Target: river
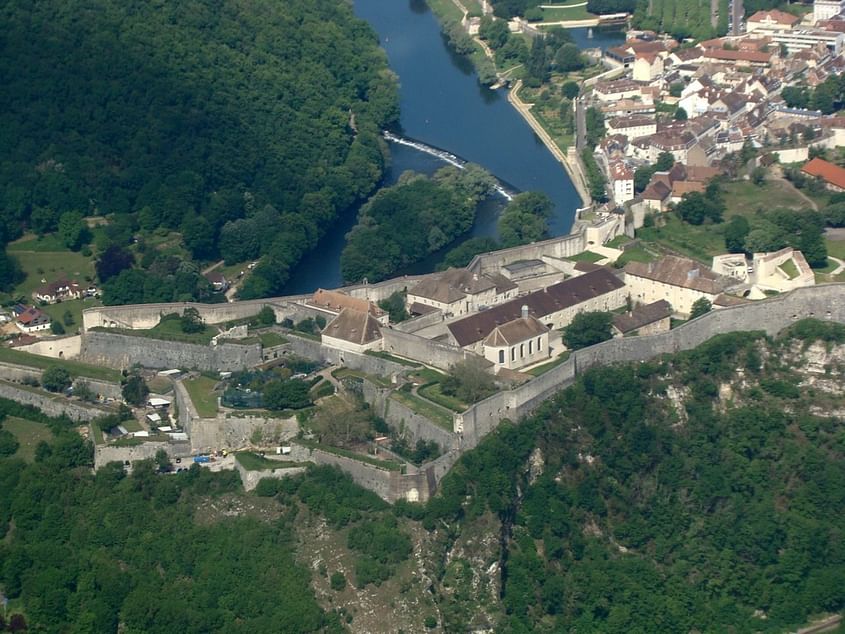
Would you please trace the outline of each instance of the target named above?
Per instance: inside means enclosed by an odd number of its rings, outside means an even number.
[[[568,234],[581,200],[564,169],[508,101],[504,90],[494,91],[479,85],[470,61],[453,53],[445,44],[438,22],[423,0],[353,0],[356,14],[369,22],[378,34],[392,69],[399,76],[400,86],[401,131],[403,135],[446,150],[466,160],[480,164],[512,189],[523,191],[535,190],[545,192],[554,203],[554,214],[550,222],[551,235]],[[312,293],[317,287],[330,288],[341,286],[340,257],[348,231],[355,225],[357,210],[348,211],[294,270],[284,294]],[[385,176],[384,185],[394,184],[403,171],[410,170],[430,174],[445,164],[441,160],[408,147],[391,143],[391,165]],[[504,201],[499,195],[481,204],[470,236],[496,236],[496,220]],[[596,29],[592,39],[588,38],[588,29],[575,29],[572,34],[582,48],[612,46],[620,41],[619,36],[608,36]],[[443,253],[437,253],[404,272],[419,273],[433,270]]]

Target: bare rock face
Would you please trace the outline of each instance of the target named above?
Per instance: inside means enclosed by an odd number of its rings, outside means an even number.
[[[531,454],[529,458],[529,484],[533,484],[542,474],[545,467],[545,461],[541,449],[537,446]]]
[[[801,388],[807,388],[811,387],[825,393],[839,396],[845,392],[842,379],[845,374],[845,345],[831,346],[821,342],[815,342],[806,348],[799,342],[795,342],[787,353],[792,366],[802,375]]]

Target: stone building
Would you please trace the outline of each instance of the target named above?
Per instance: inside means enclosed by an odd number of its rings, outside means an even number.
[[[482,344],[484,356],[495,365],[496,370],[501,368],[514,369],[527,366],[549,357],[549,329],[534,317],[528,314],[528,307],[523,305],[521,317],[496,327],[484,340]]]
[[[635,307],[629,313],[615,316],[613,320],[613,332],[616,337],[635,335],[650,335],[669,331],[671,326],[672,307],[667,300],[660,300],[652,303]]]
[[[379,350],[382,345],[382,335],[379,321],[371,313],[348,308],[344,308],[324,329],[322,333],[322,342],[327,346],[342,350],[357,352],[364,352],[368,350]]]
[[[460,316],[470,314],[487,307],[496,305],[516,297],[518,288],[516,284],[502,275],[495,273],[480,274],[464,269],[453,268],[440,273],[430,274],[407,292],[407,304],[428,306],[441,310],[445,316]]]

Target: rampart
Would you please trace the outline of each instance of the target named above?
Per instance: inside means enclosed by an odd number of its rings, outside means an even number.
[[[657,356],[694,348],[716,335],[734,331],[749,331],[762,330],[772,337],[799,319],[812,318],[845,322],[845,284],[832,284],[798,289],[788,294],[767,300],[716,310],[668,332],[654,335],[614,339],[573,353],[566,362],[515,389],[498,393],[478,403],[457,417],[457,428],[461,437],[461,450],[471,449],[504,418],[516,420],[534,411],[539,404],[556,392],[571,384],[578,374],[595,365],[646,360]]]
[[[62,337],[53,337],[45,338],[31,344],[19,347],[16,349],[23,351],[44,356],[56,358],[73,358],[79,355],[81,344],[81,336],[77,335]]]
[[[256,488],[261,479],[267,478],[278,479],[295,476],[305,472],[307,468],[298,466],[294,467],[280,467],[275,469],[253,470],[245,469],[236,459],[235,464],[235,469],[239,472],[243,486],[245,491],[250,491]]]
[[[209,371],[229,370],[234,371],[261,364],[261,344],[222,343],[216,346],[208,346],[98,331],[84,333],[80,357],[84,362],[121,369],[137,364],[150,368],[188,368]]]
[[[418,331],[443,322],[443,316],[441,312],[437,311],[423,315],[398,323],[393,326],[394,329],[402,332],[413,333]]]
[[[71,400],[64,396],[47,394],[36,389],[17,385],[4,380],[0,380],[0,397],[15,401],[22,404],[34,406],[46,414],[55,417],[66,415],[72,420],[82,422],[87,422],[110,413],[111,410]]]
[[[309,339],[288,333],[284,335],[289,339],[289,343],[281,346],[297,355],[328,364],[340,365],[369,374],[389,377],[408,369],[403,365],[377,356],[341,350],[323,345],[320,341]]]

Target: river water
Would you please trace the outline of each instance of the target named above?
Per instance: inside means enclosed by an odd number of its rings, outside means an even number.
[[[439,24],[423,0],[353,0],[356,14],[369,22],[378,34],[392,69],[399,76],[400,86],[401,131],[403,135],[446,150],[466,160],[480,164],[512,189],[523,191],[535,190],[545,192],[554,203],[554,215],[550,222],[551,235],[568,234],[581,200],[564,169],[508,101],[505,90],[493,91],[479,85],[470,62],[448,49],[441,34]],[[284,294],[312,293],[317,287],[332,288],[342,285],[339,260],[346,234],[355,225],[357,210],[349,210],[295,269]],[[410,170],[430,174],[444,165],[441,160],[405,146],[391,144],[392,163],[385,176],[385,185],[394,184],[403,171]],[[470,236],[496,236],[496,220],[505,201],[496,196],[481,204]],[[625,37],[596,30],[590,39],[587,29],[577,29],[572,32],[581,48],[613,46]],[[404,273],[421,273],[433,270],[444,253],[440,252],[417,264]]]

